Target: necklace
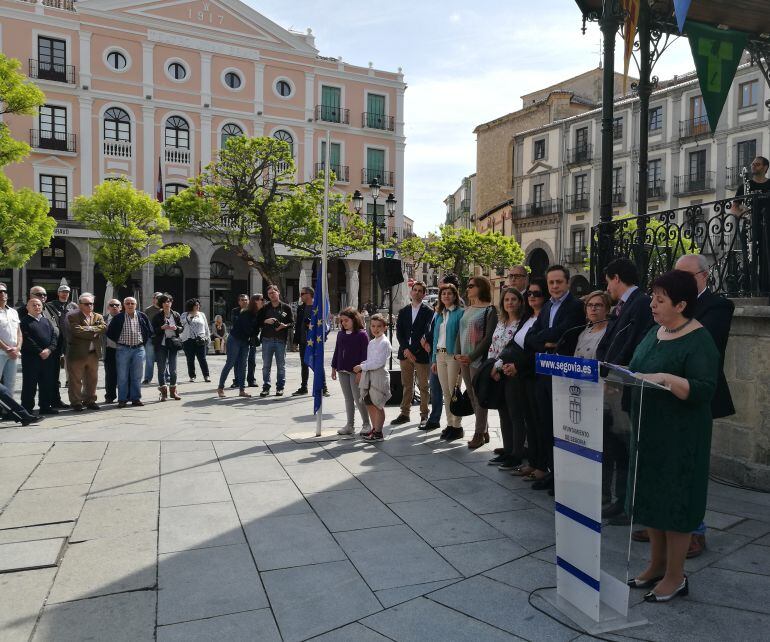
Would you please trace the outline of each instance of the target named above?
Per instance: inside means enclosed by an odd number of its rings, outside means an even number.
[[[664,325],[663,328],[664,333],[669,334],[673,334],[678,332],[685,328],[692,320],[692,318],[688,318],[684,323],[677,327],[672,329],[666,328]]]

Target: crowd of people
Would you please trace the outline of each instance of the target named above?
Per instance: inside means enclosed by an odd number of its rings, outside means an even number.
[[[449,443],[464,437],[463,415],[472,415],[473,433],[466,446],[474,450],[489,442],[488,411],[499,412],[502,443],[488,463],[531,483],[533,489],[554,493],[552,378],[535,372],[535,354],[548,352],[628,366],[669,391],[648,391],[643,411],[620,388],[605,387],[602,517],[616,524],[628,524],[631,517],[648,527],[633,534],[635,540],[651,542],[651,559],[647,568],[629,583],[636,588],[649,588],[645,601],[666,601],[689,590],[683,560],[701,553],[705,546],[705,508],[712,420],[735,412],[722,369],[734,304],[707,289],[708,265],[702,255],[681,256],[674,269],[653,281],[650,295],[642,291],[636,265],[626,258],[614,259],[605,269],[606,288],[579,298],[570,292],[570,270],[552,264],[542,277],[530,277],[524,265],[511,267],[497,307],[492,304],[492,283],[484,276],[471,276],[463,294],[457,277],[448,273],[441,280],[435,310],[425,304],[426,286],[418,281],[410,289],[410,303],[398,312],[395,325],[402,400],[391,427],[410,423],[415,389],[419,394],[419,431],[440,429],[442,412],[447,420],[439,438]],[[142,312],[133,297],[109,300],[106,317],[94,312],[94,297],[86,292],[71,304],[67,285],[60,288],[55,303],[47,303],[44,288],[33,287],[26,305],[17,310],[7,306],[7,288],[0,282],[0,405],[25,426],[69,406],[59,396],[60,361],[65,360],[70,407],[75,411],[99,410],[96,395],[98,364],[104,345],[105,403],[142,406],[142,388],[157,370],[159,401],[178,400],[177,354],[184,351],[190,381],[196,381],[196,361],[205,381],[209,383],[208,348],[227,356],[215,392],[223,398],[231,370],[239,396],[250,397],[246,387],[255,385],[256,349],[262,350],[262,398],[271,395],[272,361],[276,362],[275,396],[283,396],[286,382],[285,359],[288,343],[299,345],[302,366],[300,387],[293,395],[308,395],[308,372],[304,357],[315,295],[313,288],[303,288],[297,314],[281,299],[278,286],[269,286],[266,297],[241,295],[228,327],[219,314],[210,326],[196,298],[185,302],[183,314],[174,310],[171,294],[156,293],[151,306]],[[339,382],[345,402],[346,421],[337,433],[354,435],[358,414],[363,440],[384,440],[385,407],[392,394],[388,361],[393,356],[385,318],[374,311],[367,319],[351,306],[341,311],[331,364],[331,379]],[[23,364],[21,405],[13,400],[17,361]],[[32,414],[37,394],[40,414]]]

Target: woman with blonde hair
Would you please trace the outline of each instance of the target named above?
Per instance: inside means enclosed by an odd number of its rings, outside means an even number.
[[[346,425],[337,431],[339,435],[349,435],[355,432],[355,410],[357,406],[363,425],[361,435],[367,434],[371,431],[370,420],[366,407],[361,397],[354,368],[366,360],[369,338],[365,330],[361,314],[352,307],[347,307],[340,312],[338,317],[341,328],[337,336],[335,347],[331,363],[331,378],[339,381],[342,389],[346,408]]]

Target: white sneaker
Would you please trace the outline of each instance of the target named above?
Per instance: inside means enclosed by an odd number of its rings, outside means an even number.
[[[350,435],[354,434],[354,427],[350,426],[346,426],[339,429],[338,428],[337,434],[340,435]]]
[[[368,435],[371,431],[372,430],[370,425],[364,425],[359,433],[359,436],[364,437],[362,436]]]

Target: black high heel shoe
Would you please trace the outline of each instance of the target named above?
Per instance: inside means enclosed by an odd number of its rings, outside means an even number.
[[[657,595],[652,591],[645,594],[643,598],[645,602],[654,603],[667,602],[680,595],[686,597],[689,593],[689,587],[688,578],[685,576],[683,583],[673,592],[671,594],[663,596]]]
[[[646,580],[639,580],[638,578],[634,578],[630,579],[627,583],[629,587],[636,589],[644,589],[653,587],[656,584],[663,579],[663,575]]]

